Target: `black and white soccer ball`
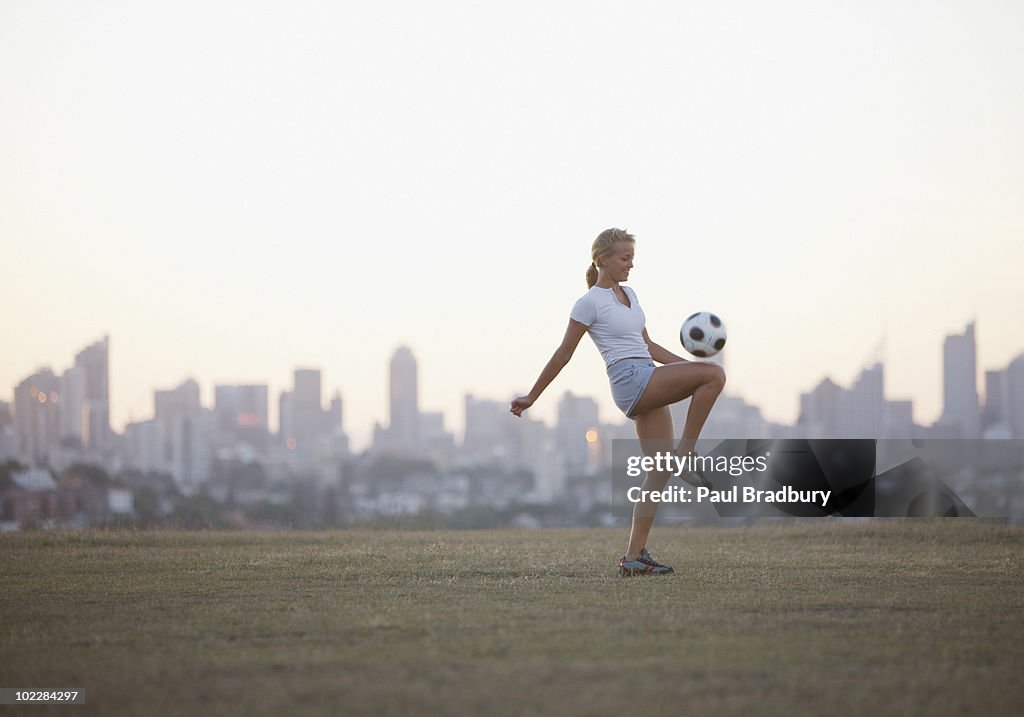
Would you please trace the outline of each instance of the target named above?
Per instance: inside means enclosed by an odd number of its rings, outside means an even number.
[[[684,322],[680,331],[680,340],[686,351],[699,358],[707,358],[719,353],[724,347],[727,340],[726,328],[723,321],[715,314],[708,312],[697,312],[688,317]]]

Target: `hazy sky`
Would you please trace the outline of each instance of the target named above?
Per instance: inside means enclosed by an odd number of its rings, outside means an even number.
[[[631,277],[655,340],[679,354],[678,325],[693,310],[714,310],[727,321],[729,390],[761,406],[769,419],[795,421],[799,396],[826,375],[847,386],[886,335],[887,397],[914,399],[917,422],[932,422],[940,412],[942,338],[978,318],[979,369],[1000,368],[1024,349],[1024,41],[1024,5],[1018,2],[738,3],[518,2],[514,3],[0,2],[0,399],[11,400],[14,385],[41,365],[66,370],[76,350],[110,333],[113,422],[115,429],[152,413],[152,391],[194,376],[211,405],[214,383],[269,382],[276,425],[276,397],[297,365],[322,368],[326,393],[342,390],[348,431],[362,448],[374,420],[387,421],[387,362],[396,345],[408,343],[419,360],[422,408],[445,411],[448,428],[461,431],[464,393],[505,400],[528,389],[562,336],[572,303],[584,290],[590,242],[605,227],[622,226],[637,234],[637,262]],[[598,352],[586,337],[572,362],[530,413],[549,420],[564,390],[595,396],[606,420],[618,420]]]

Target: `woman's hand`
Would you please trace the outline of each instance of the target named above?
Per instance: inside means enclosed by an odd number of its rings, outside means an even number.
[[[511,407],[510,410],[515,416],[520,417],[523,411],[533,405],[534,399],[528,396],[523,396],[514,399],[511,403]]]

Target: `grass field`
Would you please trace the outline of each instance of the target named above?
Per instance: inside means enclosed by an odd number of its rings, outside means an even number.
[[[0,687],[86,689],[87,706],[0,706],[1,714],[255,714],[480,715],[713,714],[1019,714],[1024,702],[1024,529],[965,519],[844,524],[794,521],[748,528],[657,527],[651,547],[656,557],[677,567],[675,576],[621,578],[612,569],[626,539],[622,530],[585,529],[466,532],[108,532],[0,534]]]

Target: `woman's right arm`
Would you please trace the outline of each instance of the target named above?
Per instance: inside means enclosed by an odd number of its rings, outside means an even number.
[[[571,318],[561,343],[545,366],[532,389],[526,396],[518,397],[511,402],[511,412],[517,416],[521,416],[522,412],[530,407],[570,360],[578,344],[588,327],[584,324]]]

